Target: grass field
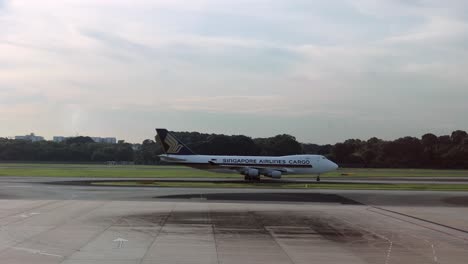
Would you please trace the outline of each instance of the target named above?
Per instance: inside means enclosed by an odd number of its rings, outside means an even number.
[[[105,178],[114,177],[118,178],[137,177],[195,177],[235,177],[237,174],[219,174],[202,171],[180,166],[143,166],[127,165],[123,166],[115,165],[86,165],[64,164],[0,164],[0,176],[17,176],[60,177],[92,177]]]
[[[197,170],[181,166],[140,166],[130,165],[122,166],[66,164],[32,164],[10,163],[0,163],[0,176],[21,176],[62,177],[100,177],[104,178],[109,177],[123,178],[130,177],[150,177],[159,178],[163,177],[186,178],[194,177],[213,178],[238,178],[242,176],[235,174],[221,174]],[[323,177],[348,177],[352,178],[365,177],[468,177],[468,170],[438,170],[416,169],[338,169],[340,170],[323,175]],[[316,175],[295,175],[292,177],[299,177],[303,178],[312,177]]]

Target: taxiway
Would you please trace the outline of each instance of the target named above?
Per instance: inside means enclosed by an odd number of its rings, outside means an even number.
[[[133,263],[366,263],[465,263],[468,258],[468,194],[463,192],[303,190],[169,188],[139,187],[106,187],[50,183],[58,179],[40,178],[0,178],[0,259],[6,263],[64,263],[68,264],[115,263],[122,264]]]

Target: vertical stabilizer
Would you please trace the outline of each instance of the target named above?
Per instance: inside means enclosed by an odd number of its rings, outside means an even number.
[[[195,155],[195,153],[173,135],[166,129],[156,129],[157,134],[156,136],[156,140],[161,145],[163,149],[166,154],[177,155]]]

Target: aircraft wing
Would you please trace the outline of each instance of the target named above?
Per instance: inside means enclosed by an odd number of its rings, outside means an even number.
[[[262,170],[273,170],[280,171],[284,173],[288,172],[287,168],[283,168],[279,167],[277,168],[273,168],[269,166],[265,165],[266,166],[250,166],[236,165],[222,164],[218,164],[212,161],[209,161],[210,164],[213,165],[224,168],[241,171],[247,169],[257,169],[261,171]]]

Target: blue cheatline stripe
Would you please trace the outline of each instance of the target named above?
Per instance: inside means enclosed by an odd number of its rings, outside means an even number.
[[[187,165],[189,166],[194,165],[198,165],[219,166],[235,166],[256,167],[279,167],[300,168],[313,168],[313,166],[309,164],[305,165],[295,164],[267,164],[247,163],[213,163],[215,164],[209,163],[197,163],[191,162],[193,163],[179,162],[175,162],[183,165]]]

